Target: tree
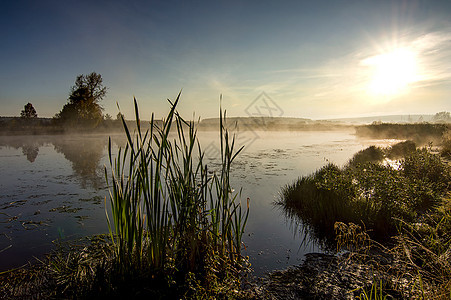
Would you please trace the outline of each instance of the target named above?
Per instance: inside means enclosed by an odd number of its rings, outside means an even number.
[[[441,111],[443,112],[436,113],[434,117],[433,116],[433,121],[436,122],[442,123],[443,122],[448,123],[446,122],[451,122],[451,116],[450,112],[445,111]]]
[[[120,112],[118,112],[117,116],[116,114],[116,120],[118,121],[122,121],[120,120],[125,119],[124,115]]]
[[[93,72],[88,75],[81,75],[77,76],[74,87],[73,85],[67,102],[57,116],[60,120],[74,124],[85,125],[96,125],[103,119],[102,112],[103,108],[99,104],[101,100],[105,97],[107,91],[107,87],[103,86],[103,80],[100,74]]]
[[[105,120],[110,121],[112,120],[112,116],[107,113],[104,117]]]
[[[21,117],[24,118],[28,119],[37,118],[37,114],[35,109],[31,103],[27,103],[24,107],[24,108],[21,112]]]

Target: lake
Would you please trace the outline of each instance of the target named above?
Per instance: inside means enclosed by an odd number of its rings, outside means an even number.
[[[108,232],[105,214],[105,197],[109,196],[104,176],[104,165],[108,166],[108,135],[91,135],[41,136],[0,136],[0,271],[21,266],[35,257],[40,257],[54,248],[57,240],[68,241],[85,236]],[[355,152],[374,144],[386,146],[395,143],[395,140],[373,140],[356,138],[353,131],[294,131],[290,132],[276,131],[238,132],[237,143],[248,145],[237,158],[231,174],[231,182],[236,192],[240,190],[243,205],[250,197],[250,213],[244,238],[245,250],[244,255],[248,255],[256,275],[298,264],[303,260],[305,253],[323,251],[300,232],[295,220],[287,219],[285,215],[274,203],[278,198],[281,187],[294,181],[300,176],[310,174],[328,162],[344,165]],[[206,162],[214,168],[218,161],[219,136],[217,132],[199,132],[199,138],[206,155]],[[123,135],[112,135],[113,148],[126,144]]]

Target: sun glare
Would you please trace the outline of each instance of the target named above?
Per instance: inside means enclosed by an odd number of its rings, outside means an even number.
[[[362,64],[371,67],[370,81],[368,85],[368,92],[376,96],[394,96],[407,91],[410,84],[418,81],[417,64],[417,58],[415,52],[407,48],[399,48],[389,52],[370,57],[362,61]]]

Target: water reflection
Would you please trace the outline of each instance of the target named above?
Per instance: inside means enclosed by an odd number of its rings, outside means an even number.
[[[33,144],[31,145],[23,145],[22,148],[22,153],[28,158],[26,159],[32,163],[33,163],[38,155],[39,151],[39,145]]]
[[[285,218],[289,228],[292,232],[294,237],[300,241],[300,248],[309,245],[316,245],[320,249],[325,252],[332,252],[336,249],[336,245],[334,237],[328,236],[308,223],[304,221],[299,213],[299,211],[279,201],[280,202],[275,203],[275,207],[277,207]]]
[[[108,142],[108,136],[43,136],[1,137],[0,142],[0,146],[10,147],[16,149],[21,149],[23,154],[29,162],[34,163],[38,157],[40,148],[48,145],[52,145],[57,153],[61,153],[65,159],[71,162],[73,172],[83,188],[90,186],[96,189],[104,186],[103,167],[100,163]]]
[[[80,183],[83,188],[85,188],[89,185],[97,189],[98,188],[104,186],[104,179],[102,175],[102,167],[100,166],[100,162],[103,156],[107,143],[107,138],[103,136],[101,137],[92,137],[80,139],[62,139],[53,141],[54,148],[58,153],[62,153],[66,159],[72,163],[72,168],[76,177],[80,179]]]
[[[52,249],[54,240],[74,239],[83,236],[107,232],[108,228],[105,219],[105,204],[104,200],[107,195],[103,170],[108,136],[102,135],[60,135],[58,136],[0,136],[0,194],[0,272],[9,268],[17,267],[36,257],[40,257]]]
[[[22,152],[24,156],[26,156],[27,160],[32,163],[36,160],[39,152],[39,148],[45,144],[45,140],[39,137],[31,136],[24,137],[3,137],[0,141],[0,146],[5,146],[13,148],[18,149],[22,148]]]

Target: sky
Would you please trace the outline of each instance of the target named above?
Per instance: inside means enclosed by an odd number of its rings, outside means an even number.
[[[144,1],[47,0],[34,1],[0,1],[0,116],[18,116],[26,103],[31,102],[40,117],[52,117],[62,109],[78,74],[100,73],[109,92],[101,104],[105,112],[116,117],[118,106],[127,119],[133,118],[133,96],[137,99],[142,117],[149,117],[153,111],[158,119],[169,111],[168,98],[173,100],[181,90],[179,112],[186,118],[218,117],[221,94],[223,107],[229,116],[248,116],[257,113],[281,116],[317,119],[395,114],[434,114],[441,111],[451,111],[451,1],[418,0],[406,1],[365,0],[353,1]],[[259,109],[262,100],[274,109],[265,111]]]

